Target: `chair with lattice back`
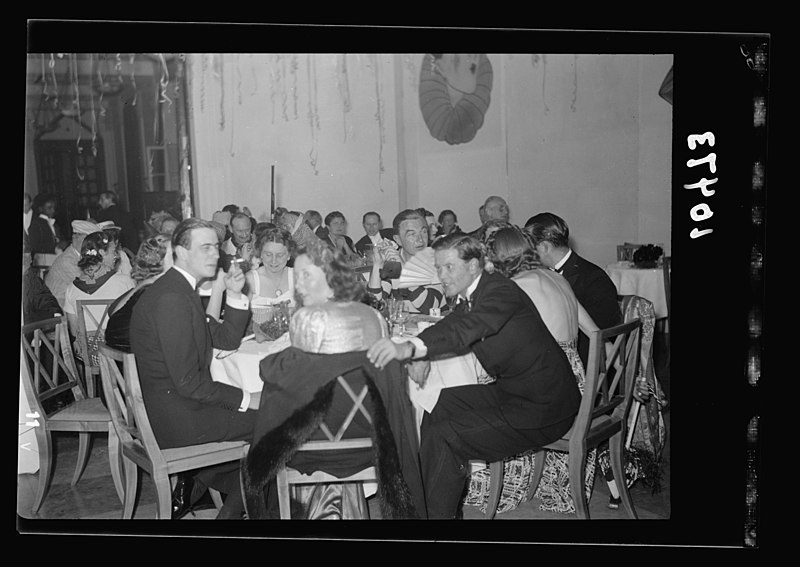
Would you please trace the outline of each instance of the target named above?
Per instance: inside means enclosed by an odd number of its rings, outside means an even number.
[[[119,443],[108,412],[99,398],[86,397],[83,385],[78,377],[70,345],[66,320],[61,316],[21,326],[21,367],[23,389],[27,397],[35,425],[35,431],[39,454],[39,475],[38,486],[32,509],[34,514],[38,511],[48,492],[53,474],[53,444],[51,432],[74,432],[78,434],[79,446],[76,465],[71,484],[76,485],[85,470],[90,455],[92,434],[108,433],[108,454],[112,478],[120,500],[123,501],[122,474],[119,456]]]
[[[95,397],[97,388],[96,381],[100,374],[100,370],[98,354],[99,345],[103,344],[104,340],[105,327],[109,316],[109,308],[115,299],[84,299],[76,301],[77,321],[76,351],[84,367],[84,378],[87,392],[90,397]]]
[[[589,519],[589,510],[584,491],[571,488],[583,486],[587,453],[605,441],[609,443],[611,465],[615,478],[625,478],[625,441],[639,360],[642,322],[637,319],[613,327],[596,331],[590,338],[590,349],[587,361],[586,380],[579,410],[572,427],[562,438],[541,448],[536,454],[535,463],[544,463],[546,450],[568,452],[568,466],[572,496],[578,519]],[[622,482],[620,492],[623,506],[630,518],[636,519],[637,515],[626,483]],[[543,468],[537,465],[528,495],[534,494],[541,479]]]
[[[177,473],[240,460],[247,454],[249,443],[242,441],[209,442],[204,444],[164,449],[160,448],[153,432],[144,403],[134,354],[123,352],[102,344],[99,353],[103,390],[115,429],[119,437],[125,473],[124,501],[122,519],[132,519],[137,489],[139,468],[149,473],[155,483],[157,498],[157,519],[171,519],[171,498]],[[222,507],[222,499],[218,491],[209,489],[217,510]]]
[[[366,382],[358,393],[342,375],[336,378],[336,387],[341,388],[352,402],[352,406],[334,432],[324,420],[318,427],[325,439],[312,439],[299,446],[298,451],[330,451],[371,448],[374,440],[370,437],[345,438],[355,417],[360,413],[371,425],[373,421],[372,416],[363,404],[368,392]],[[363,494],[363,483],[369,481],[378,481],[375,466],[367,467],[348,476],[341,478],[320,470],[305,474],[285,464],[278,468],[276,478],[280,515],[281,519],[291,519],[290,488],[295,485],[305,485],[339,483],[359,483]]]

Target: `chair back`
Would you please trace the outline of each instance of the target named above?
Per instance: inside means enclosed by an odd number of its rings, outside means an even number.
[[[663,263],[662,265],[664,280],[665,293],[667,309],[667,317],[668,319],[671,307],[671,256],[666,256],[666,254],[663,258]]]
[[[633,320],[610,328],[597,330],[590,338],[590,347],[587,362],[585,387],[579,410],[572,428],[569,433],[570,451],[575,443],[590,448],[620,430],[624,433],[626,418],[630,408],[639,359],[642,322],[638,319]]]
[[[46,403],[70,390],[75,400],[82,400],[86,398],[86,393],[75,369],[74,361],[70,357],[69,337],[66,320],[60,316],[23,325],[21,329],[21,337],[22,357],[28,371],[28,379],[23,381],[23,386],[32,411],[37,412],[44,419],[53,412],[51,409],[52,403]]]
[[[122,444],[126,447],[126,456],[131,448],[140,457],[135,459],[138,465],[151,473],[154,467],[166,468],[167,464],[153,432],[144,404],[135,356],[133,353],[128,353],[103,345],[99,349],[100,371],[105,399],[115,428]]]
[[[76,306],[78,326],[78,336],[76,337],[80,356],[86,366],[91,367],[95,373],[99,373],[99,362],[97,354],[99,345],[104,342],[104,334],[110,305],[116,300],[113,299],[84,299],[76,301]],[[90,331],[87,322],[91,322],[94,329]]]

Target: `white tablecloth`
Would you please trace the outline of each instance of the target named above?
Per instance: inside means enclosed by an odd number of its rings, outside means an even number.
[[[279,352],[290,346],[289,334],[286,333],[274,341],[267,341],[259,343],[253,339],[243,341],[238,350],[233,352],[214,349],[214,354],[210,368],[213,380],[235,386],[250,392],[260,392],[264,386],[260,377],[259,368],[260,361],[268,355]]]
[[[647,299],[653,303],[656,318],[662,318],[668,316],[663,272],[662,268],[641,269],[618,263],[607,265],[606,270],[617,289],[620,295],[636,295]]]

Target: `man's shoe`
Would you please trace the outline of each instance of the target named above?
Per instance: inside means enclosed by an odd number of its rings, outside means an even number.
[[[172,494],[172,511],[171,518],[174,520],[181,519],[192,510],[192,503],[191,499],[194,486],[194,480],[192,476],[188,474],[180,474]]]

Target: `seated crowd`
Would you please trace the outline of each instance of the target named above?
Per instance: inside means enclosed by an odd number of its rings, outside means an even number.
[[[262,412],[276,410],[268,392],[250,392],[211,379],[210,365],[213,349],[236,350],[250,329],[251,308],[286,304],[292,308],[289,336],[291,347],[306,353],[333,355],[357,351],[377,370],[398,368],[422,388],[437,356],[471,353],[489,379],[473,385],[443,389],[433,410],[424,414],[419,435],[417,482],[404,466],[405,482],[412,495],[400,517],[459,518],[462,505],[483,503],[488,469],[471,474],[469,462],[521,459],[569,431],[581,400],[589,334],[622,322],[616,289],[603,270],[570,249],[567,222],[550,212],[535,214],[522,227],[510,222],[508,205],[501,197],[490,196],[479,209],[480,225],[469,233],[461,229],[455,211],[446,208],[437,216],[423,208],[400,210],[386,227],[378,211],[365,211],[361,219],[364,235],[348,235],[348,221],[342,213],[277,209],[269,221],[258,222],[246,207],[226,205],[208,220],[154,213],[134,251],[123,245],[116,221],[74,220],[71,238],[42,279],[31,279],[29,245],[23,257],[23,315],[25,321],[65,313],[73,339],[77,336],[76,300],[90,298],[113,300],[104,333],[107,345],[135,354],[145,403],[160,448],[188,446],[213,441],[244,440],[256,443],[264,433]],[[173,519],[185,515],[212,486],[225,496],[220,518],[279,517],[273,476],[257,468],[260,452],[251,450],[254,459],[241,477],[239,462],[181,474],[173,495]],[[346,497],[353,485],[330,485],[318,490],[298,490],[294,496],[305,517],[330,517],[330,507],[319,502],[338,502],[338,515],[348,517],[347,506],[364,509],[357,496]],[[537,492],[545,509],[560,512],[573,511],[564,455],[538,465],[548,467]],[[410,312],[431,316],[435,323],[412,337],[391,337],[386,306],[390,299],[404,300]],[[34,218],[36,250],[53,251],[56,241],[46,220],[52,204],[44,202],[42,218]],[[513,509],[521,499],[504,494],[499,510]],[[594,473],[594,454],[586,472],[588,490]],[[278,363],[261,363],[262,380],[266,371]],[[293,457],[292,466],[300,466],[305,458]],[[328,510],[315,516],[311,508]]]

